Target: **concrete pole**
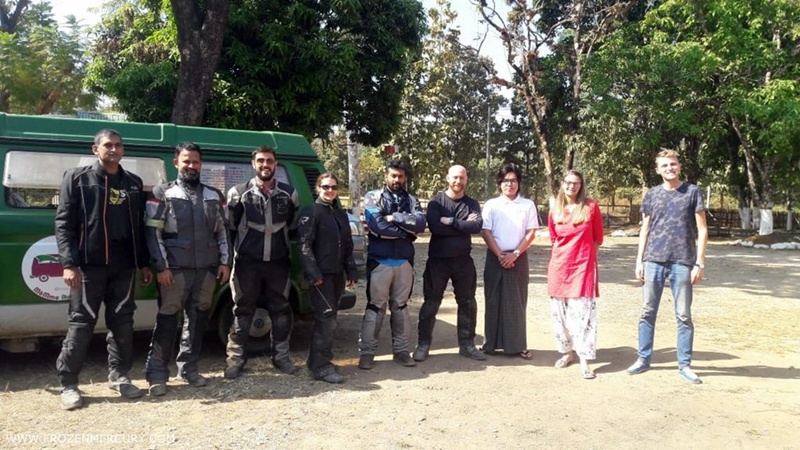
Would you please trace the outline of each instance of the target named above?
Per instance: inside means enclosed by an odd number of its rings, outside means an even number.
[[[492,195],[491,188],[491,168],[490,143],[491,109],[490,104],[487,108],[487,119],[486,142],[486,168],[485,193],[484,197],[487,201]]]
[[[352,210],[354,215],[358,216],[361,214],[362,200],[360,189],[358,165],[359,159],[359,148],[358,144],[350,140],[350,134],[348,131],[347,136],[348,166],[349,186]]]

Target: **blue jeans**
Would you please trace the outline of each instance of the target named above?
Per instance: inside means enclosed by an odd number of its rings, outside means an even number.
[[[657,314],[666,279],[669,278],[672,293],[677,324],[677,355],[679,368],[691,366],[694,331],[694,327],[691,316],[691,307],[693,296],[693,287],[691,283],[691,267],[682,264],[670,263],[644,262],[643,304],[641,317],[638,325],[639,343],[638,358],[643,361],[649,363],[652,355]]]

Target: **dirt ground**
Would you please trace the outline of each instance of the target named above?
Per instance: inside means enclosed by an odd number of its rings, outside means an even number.
[[[535,356],[530,362],[511,356],[494,356],[484,363],[457,356],[454,299],[449,291],[439,314],[431,358],[412,369],[392,363],[388,319],[382,334],[377,366],[369,372],[356,368],[358,328],[364,304],[364,282],[359,283],[359,302],[355,309],[341,313],[335,349],[337,363],[349,380],[340,386],[314,381],[304,369],[298,377],[279,374],[264,356],[251,359],[242,379],[223,381],[224,349],[209,335],[201,367],[212,380],[208,386],[197,390],[176,379],[165,397],[125,401],[107,388],[104,341],[96,338],[81,377],[87,407],[70,413],[60,410],[54,363],[58,350],[51,346],[36,354],[0,355],[0,448],[164,448],[168,449],[297,448],[493,448],[612,449],[667,448],[781,449],[800,448],[800,294],[800,252],[760,250],[730,246],[727,241],[713,241],[709,248],[705,282],[695,290],[694,311],[696,328],[694,367],[705,383],[692,386],[677,375],[675,348],[676,333],[671,302],[666,292],[658,326],[652,371],[636,376],[626,375],[625,368],[634,361],[641,289],[632,277],[637,238],[608,238],[600,251],[601,285],[598,314],[598,358],[593,365],[597,379],[581,380],[577,364],[561,370],[552,368],[556,359],[545,290],[545,265],[550,251],[545,238],[538,238],[531,253],[531,277],[528,306],[528,343]],[[299,365],[305,360],[311,323],[297,323],[292,344],[292,356]],[[414,320],[421,304],[421,277],[427,250],[425,238],[418,240],[417,281],[411,305]],[[473,253],[479,271],[479,336],[483,329],[482,275],[485,246],[477,240]],[[148,336],[138,338],[134,382],[145,388],[143,368]]]

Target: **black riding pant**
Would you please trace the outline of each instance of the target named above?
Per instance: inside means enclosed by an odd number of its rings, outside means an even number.
[[[77,386],[79,374],[86,357],[91,339],[97,322],[101,304],[105,306],[105,320],[108,331],[106,340],[108,353],[109,379],[114,380],[121,376],[127,376],[133,365],[133,317],[136,306],[134,300],[134,284],[137,270],[128,267],[102,266],[88,266],[80,269],[82,273],[82,281],[79,287],[71,290],[69,310],[69,327],[56,363],[59,380],[62,386]]]
[[[334,333],[337,327],[337,318],[339,301],[344,291],[344,273],[324,274],[322,286],[310,286],[310,298],[314,311],[314,321],[307,365],[309,369],[316,375],[324,376],[334,369],[332,362]]]
[[[457,331],[459,347],[474,345],[477,311],[477,304],[475,296],[477,279],[476,270],[471,256],[449,258],[433,257],[428,259],[423,276],[423,290],[424,302],[419,312],[418,333],[418,344],[425,345],[431,345],[436,316],[441,304],[448,281],[452,280],[453,288],[458,308],[457,317]]]
[[[227,353],[228,366],[244,367],[246,360],[246,347],[250,328],[256,308],[263,302],[272,323],[271,333],[272,361],[285,360],[289,358],[289,344],[293,323],[293,314],[288,298],[290,290],[290,262],[288,258],[277,261],[259,261],[237,260],[234,264],[232,276],[232,287],[234,303],[233,311],[234,321],[228,338]]]

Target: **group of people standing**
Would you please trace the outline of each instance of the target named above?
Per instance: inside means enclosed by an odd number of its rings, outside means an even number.
[[[119,165],[125,150],[119,132],[105,128],[96,133],[92,150],[98,159],[93,165],[69,169],[63,177],[55,226],[65,283],[71,288],[68,332],[57,362],[62,408],[70,410],[83,406],[77,380],[103,303],[108,331],[109,386],[127,399],[144,395],[128,377],[133,364],[133,322],[136,270],[141,269],[143,285],[152,282],[154,267],[159,291],[157,318],[145,366],[150,396],[166,395],[172,359],[176,359],[179,376],[196,388],[208,382],[197,366],[216,284],[230,281],[234,318],[228,338],[226,380],[240,377],[247,361],[247,341],[257,304],[264,301],[271,320],[271,362],[281,373],[292,374],[299,370],[288,355],[294,316],[289,302],[291,260],[290,230],[297,227],[303,273],[309,285],[314,322],[307,364],[315,379],[331,383],[346,381],[333,362],[333,342],[341,296],[358,281],[348,218],[337,202],[339,181],[333,173],[321,173],[316,182],[316,202],[300,210],[297,191],[276,179],[277,153],[268,146],[256,148],[250,157],[255,177],[230,189],[227,194],[200,182],[202,149],[193,143],[179,144],[175,150],[176,180],[155,187],[147,196],[141,179]],[[529,271],[527,251],[539,226],[536,204],[520,196],[521,170],[509,163],[496,173],[500,195],[486,202],[483,212],[476,200],[466,195],[467,169],[457,165],[447,170],[447,189],[431,198],[425,214],[417,198],[405,190],[410,167],[395,159],[387,164],[384,187],[365,195],[365,217],[369,233],[366,281],[367,304],[358,338],[359,369],[373,369],[383,320],[389,309],[394,362],[410,367],[429,358],[436,318],[448,281],[452,282],[458,308],[457,335],[460,355],[480,361],[499,351],[529,359],[526,330]],[[627,370],[633,375],[649,369],[655,317],[666,277],[670,276],[679,326],[678,350],[681,376],[694,383],[701,381],[690,368],[693,330],[691,318],[691,286],[701,280],[707,235],[702,200],[698,187],[680,181],[677,154],[659,154],[656,167],[664,179],[663,192],[648,192],[643,205],[644,222],[635,275],[645,284],[638,361]],[[586,197],[583,176],[575,170],[566,174],[547,221],[553,247],[548,272],[548,286],[557,348],[563,355],[554,365],[566,368],[578,355],[583,378],[595,378],[588,362],[596,356],[596,299],[599,295],[597,253],[604,236],[598,203]],[[419,313],[417,347],[411,355],[411,323],[408,304],[414,282],[414,241],[427,226],[432,234],[423,279],[424,302]],[[480,350],[475,345],[477,314],[477,272],[471,256],[472,236],[479,233],[486,243],[485,290],[485,343]],[[178,354],[173,355],[181,311],[184,318]]]
[[[460,355],[476,360],[483,360],[499,351],[526,359],[533,357],[527,346],[526,322],[529,276],[528,250],[539,227],[538,211],[534,202],[519,195],[522,172],[513,164],[504,165],[497,173],[496,180],[500,195],[487,201],[482,211],[478,202],[466,194],[468,175],[464,166],[451,166],[446,177],[448,188],[431,198],[425,215],[416,198],[404,189],[408,168],[399,161],[391,161],[387,167],[385,188],[367,194],[365,202],[366,217],[370,235],[367,275],[367,309],[361,331],[359,368],[367,370],[373,368],[379,330],[388,304],[391,312],[393,360],[401,365],[412,366],[427,359],[431,349],[434,325],[447,283],[451,280],[457,306],[457,337]],[[583,378],[595,378],[587,362],[596,357],[595,300],[598,295],[597,249],[603,240],[603,225],[597,203],[585,197],[582,174],[571,170],[565,178],[548,222],[553,250],[548,272],[548,293],[551,298],[554,327],[559,350],[566,355],[557,361],[556,367],[566,367],[572,361],[573,346],[580,358]],[[413,355],[409,354],[410,331],[407,304],[413,282],[414,241],[426,224],[431,234],[428,257],[423,275],[423,304],[419,312],[417,345]],[[485,316],[484,344],[479,350],[475,344],[477,316],[477,272],[471,256],[472,235],[481,235],[487,246],[484,274]]]
[[[418,200],[404,189],[410,168],[400,161],[392,161],[387,165],[385,187],[368,193],[365,199],[366,219],[370,234],[367,269],[367,308],[360,332],[358,368],[373,369],[379,334],[388,305],[391,315],[393,361],[407,367],[428,359],[437,315],[448,281],[452,282],[457,309],[457,337],[460,355],[479,361],[502,350],[504,354],[530,359],[532,355],[527,346],[526,322],[529,276],[528,250],[539,227],[537,205],[520,195],[521,171],[514,164],[506,164],[497,172],[496,181],[500,195],[487,201],[482,212],[477,201],[466,194],[468,176],[464,166],[451,166],[446,177],[448,188],[431,198],[424,214]],[[662,184],[647,190],[642,207],[643,218],[635,274],[643,284],[643,303],[639,326],[638,359],[626,372],[634,376],[650,369],[656,315],[667,277],[673,293],[677,323],[679,375],[695,385],[703,382],[691,368],[694,326],[691,318],[692,287],[702,280],[708,235],[701,192],[698,187],[680,180],[681,166],[677,152],[666,150],[656,156],[656,171],[662,178]],[[603,221],[598,203],[587,197],[584,177],[579,171],[569,170],[564,176],[559,190],[551,205],[547,224],[552,248],[547,273],[547,289],[557,350],[563,355],[553,365],[563,369],[579,359],[581,377],[587,380],[597,378],[589,363],[597,357],[597,299],[599,295],[598,249],[603,242]],[[419,313],[417,346],[412,355],[410,351],[410,328],[407,304],[413,284],[414,240],[427,226],[431,234],[428,257],[423,275],[423,303]],[[479,233],[488,247],[484,272],[485,321],[484,344],[479,350],[475,345],[477,272],[471,256],[472,236]]]

